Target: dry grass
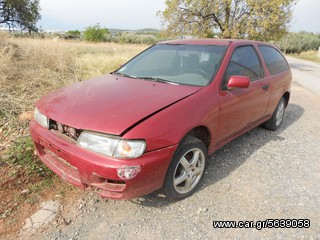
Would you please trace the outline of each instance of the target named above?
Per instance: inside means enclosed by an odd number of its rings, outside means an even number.
[[[311,61],[315,62],[320,63],[320,58],[318,54],[318,51],[307,51],[303,52],[299,54],[292,54],[291,56],[302,59]]]
[[[15,39],[5,34],[0,34],[0,55],[2,60],[0,67],[0,119],[10,120],[14,120],[16,116],[26,111],[33,109],[35,101],[43,95],[58,88],[92,77],[108,73],[116,69],[123,63],[147,47],[146,45],[123,45],[111,43],[100,43],[96,44],[90,43],[70,41],[60,41],[32,39]]]
[[[138,53],[149,47],[146,45],[118,44],[114,43],[100,43],[96,44],[90,43],[79,43],[72,45],[72,51],[77,57],[77,65],[81,70],[82,78],[85,79],[104,74],[112,71],[118,68],[127,61]]]

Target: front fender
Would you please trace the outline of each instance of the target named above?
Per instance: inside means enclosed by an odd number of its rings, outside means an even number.
[[[212,88],[207,87],[192,95],[161,111],[137,125],[122,137],[125,138],[145,139],[147,143],[147,147],[146,151],[151,151],[167,147],[173,145],[179,144],[183,137],[191,130],[196,127],[201,126],[206,126],[212,136],[217,132],[216,126],[217,128],[218,115],[219,107],[217,97]]]

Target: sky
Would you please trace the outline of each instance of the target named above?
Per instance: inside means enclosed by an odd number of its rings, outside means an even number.
[[[45,30],[82,30],[86,27],[98,23],[102,26],[108,28],[112,28],[132,30],[136,30],[144,28],[152,28],[161,29],[161,21],[156,12],[165,10],[165,0],[92,0],[88,1],[84,0],[40,0],[41,12],[42,18],[38,25]],[[320,10],[320,0],[300,0],[295,7],[292,21],[290,25],[290,31],[304,31],[320,33],[320,24],[319,20]]]

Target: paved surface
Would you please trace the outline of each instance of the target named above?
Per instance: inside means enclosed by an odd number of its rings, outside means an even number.
[[[310,90],[315,93],[315,94],[320,95],[320,64],[308,61],[290,57],[286,57],[292,70],[292,72],[294,76],[294,81],[305,88]]]
[[[25,224],[23,227],[20,233],[22,237],[29,234],[36,233],[36,232],[39,228],[44,227],[54,220],[54,219],[58,213],[60,208],[60,206],[59,202],[53,201],[49,201],[41,204],[40,209],[28,219],[27,218]]]
[[[289,59],[291,65],[293,64],[294,79],[299,85],[293,83],[291,100],[286,112],[286,116],[282,126],[277,132],[271,132],[259,127],[228,144],[223,148],[210,156],[210,160],[202,188],[191,197],[177,202],[168,201],[160,194],[155,193],[132,201],[113,201],[101,199],[92,192],[80,194],[79,199],[69,206],[64,206],[57,220],[45,233],[37,232],[32,239],[48,239],[53,240],[76,239],[320,239],[320,163],[319,159],[320,153],[319,141],[320,137],[320,108],[319,104],[320,97],[298,85],[305,86],[315,92],[314,83],[320,79],[303,69],[303,63]],[[268,219],[310,219],[311,224],[310,228],[264,229],[214,229],[211,222],[219,220],[236,220],[260,221]]]

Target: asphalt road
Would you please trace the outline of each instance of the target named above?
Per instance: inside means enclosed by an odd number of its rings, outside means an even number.
[[[192,197],[176,202],[168,201],[160,195],[155,193],[141,198],[128,201],[119,201],[103,200],[91,192],[79,193],[79,197],[70,204],[62,203],[63,207],[58,220],[47,229],[34,235],[32,239],[75,239],[211,239],[320,239],[320,149],[319,145],[320,135],[320,116],[319,95],[319,65],[289,58],[289,62],[293,69],[294,79],[291,98],[282,127],[277,132],[271,132],[259,127],[228,144],[223,148],[210,156],[210,160],[202,187]],[[260,230],[253,228],[248,229],[240,228],[213,228],[213,221],[225,220],[244,221],[262,221],[268,219],[310,219],[310,228],[267,228]]]
[[[287,59],[292,70],[293,76],[294,76],[293,80],[300,85],[318,95],[320,95],[320,64],[291,57],[287,57]]]

